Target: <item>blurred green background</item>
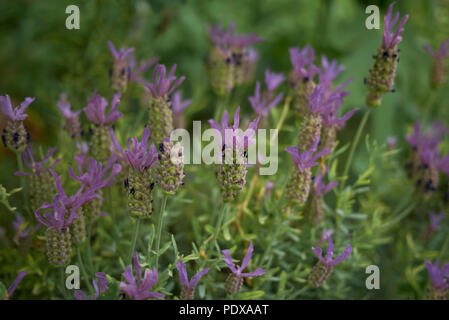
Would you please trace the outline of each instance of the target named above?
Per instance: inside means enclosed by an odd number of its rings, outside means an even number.
[[[16,104],[28,96],[37,98],[29,108],[26,122],[34,142],[43,146],[43,150],[57,144],[63,122],[56,104],[61,92],[66,92],[74,110],[82,108],[94,91],[110,100],[112,92],[109,86],[108,71],[112,63],[112,57],[107,46],[107,40],[112,40],[117,47],[135,47],[137,60],[157,55],[160,62],[169,66],[178,64],[177,75],[185,75],[187,79],[181,87],[184,98],[192,98],[193,102],[186,112],[188,119],[207,120],[212,116],[216,102],[210,91],[204,60],[211,45],[205,25],[220,23],[226,27],[235,20],[238,33],[255,33],[266,40],[255,45],[260,55],[256,78],[261,79],[266,68],[287,75],[291,67],[288,52],[289,47],[311,45],[316,51],[316,65],[323,54],[347,67],[338,79],[340,83],[351,77],[355,79],[346,89],[351,93],[345,100],[343,109],[364,108],[366,91],[363,80],[372,64],[372,57],[381,42],[384,15],[390,1],[323,0],[309,1],[287,0],[229,0],[223,1],[199,0],[195,1],[95,0],[86,1],[66,0],[10,1],[0,0],[0,95],[9,94]],[[421,46],[428,42],[434,48],[449,36],[449,0],[422,1],[397,1],[395,7],[402,15],[408,13],[410,17],[405,27],[396,82],[396,93],[385,94],[382,106],[373,112],[365,131],[374,140],[383,145],[388,136],[397,136],[399,149],[406,150],[404,137],[417,119],[427,124],[438,118],[449,126],[448,83],[440,90],[431,90],[429,82],[431,59]],[[8,189],[17,187],[19,182],[12,174],[16,169],[15,156],[1,145],[0,150],[0,183]],[[119,126],[130,127],[139,113],[140,89],[135,85],[126,95],[119,109],[126,114]],[[370,4],[377,4],[381,10],[381,30],[366,30],[365,25],[365,7]],[[379,171],[371,188],[387,198],[400,194],[401,183],[386,188],[383,184],[385,171]],[[65,8],[72,4],[78,5],[81,13],[81,30],[67,30]],[[342,146],[352,140],[363,113],[358,111],[338,136]],[[369,156],[362,140],[351,169],[353,177],[365,169]],[[9,227],[10,217],[6,217],[4,206],[0,208],[0,224]],[[235,102],[241,105],[245,114],[250,115],[252,111],[246,98]],[[253,94],[254,83],[243,89],[243,95]],[[4,117],[0,115],[0,129],[4,124]],[[343,166],[346,153],[341,158],[339,166]],[[393,266],[390,271],[392,277],[397,273]],[[288,125],[295,125],[290,118]],[[391,297],[387,290],[383,295]]]

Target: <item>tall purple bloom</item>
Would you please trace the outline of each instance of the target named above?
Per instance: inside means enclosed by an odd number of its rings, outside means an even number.
[[[335,259],[332,259],[334,252],[334,247],[331,236],[328,236],[328,246],[327,251],[325,257],[322,256],[322,249],[312,247],[312,249],[320,261],[310,270],[309,280],[315,287],[319,287],[321,285],[327,280],[331,273],[334,266],[340,263],[347,258],[348,258],[352,251],[351,245],[347,245],[345,251]]]
[[[106,109],[108,105],[107,100],[96,93],[94,93],[93,97],[87,101],[88,105],[83,109],[88,119],[96,126],[91,129],[92,134],[90,150],[94,158],[99,161],[107,161],[111,154],[111,142],[109,130],[113,123],[118,119],[122,117],[122,113],[117,110],[120,102],[121,95],[119,92],[113,96],[109,113],[106,114]]]
[[[248,277],[262,276],[265,272],[265,269],[257,268],[255,271],[247,273],[243,273],[244,270],[248,265],[251,259],[254,248],[252,241],[249,246],[246,254],[242,261],[242,264],[239,266],[234,264],[229,250],[222,250],[222,254],[226,257],[221,259],[224,261],[232,272],[227,279],[225,284],[225,288],[229,294],[233,294],[238,293],[241,289],[243,282],[243,278]]]
[[[30,139],[29,134],[24,126],[23,121],[27,118],[27,114],[25,112],[27,108],[36,98],[27,97],[20,105],[13,108],[9,95],[4,96],[0,96],[1,112],[7,117],[7,121],[6,128],[3,130],[2,139],[4,146],[10,148],[14,152],[22,152],[26,147]]]
[[[30,145],[28,145],[26,150],[22,152],[22,156],[24,163],[30,170],[29,172],[25,172],[19,171],[15,172],[15,176],[28,176],[29,178],[30,201],[32,209],[34,210],[40,207],[44,202],[50,202],[54,195],[53,179],[49,171],[62,160],[58,158],[51,162],[50,159],[56,150],[55,148],[51,148],[41,161],[36,161],[33,156]]]
[[[449,58],[449,38],[442,42],[438,50],[433,51],[428,44],[425,44],[424,47],[428,54],[433,58],[430,76],[431,84],[434,88],[438,88],[442,86],[445,82],[447,74],[447,68],[445,59]]]
[[[286,187],[286,199],[294,203],[300,204],[305,204],[309,195],[312,178],[312,173],[310,168],[318,164],[317,159],[329,153],[330,149],[323,149],[317,152],[317,147],[320,140],[319,134],[315,139],[311,147],[307,151],[301,152],[300,149],[300,145],[293,147],[289,147],[285,149],[291,156],[294,162],[294,168],[289,181]]]
[[[129,77],[131,81],[138,83],[144,83],[144,81],[141,76],[141,75],[149,69],[155,64],[157,63],[159,58],[157,57],[152,57],[146,60],[142,61],[141,61],[138,66],[135,58],[134,55],[130,55],[129,68],[130,75]]]
[[[125,169],[127,173],[125,183],[128,193],[128,212],[132,215],[139,217],[147,217],[152,214],[153,210],[152,201],[152,192],[155,182],[153,179],[150,169],[156,165],[158,160],[158,154],[154,144],[149,145],[148,140],[150,136],[150,132],[147,126],[143,132],[140,143],[137,138],[128,139],[127,149],[123,150],[119,145],[112,129],[110,133],[112,138],[113,144],[117,152],[127,164]]]
[[[341,72],[345,70],[345,67],[342,65],[338,65],[336,60],[329,61],[326,56],[322,56],[322,69],[320,69],[319,74],[319,81],[320,85],[324,87],[327,92],[330,92],[332,88],[332,82]]]
[[[234,115],[234,122],[232,126],[228,125],[229,117],[227,111],[224,112],[220,125],[212,119],[209,120],[210,125],[215,131],[215,141],[222,150],[215,150],[214,153],[217,156],[221,156],[216,167],[216,176],[220,185],[221,191],[225,201],[231,201],[237,197],[239,193],[243,188],[246,182],[246,178],[248,162],[248,156],[247,149],[249,145],[256,143],[255,135],[259,119],[259,116],[251,122],[245,131],[239,130],[239,115],[240,107],[238,107]]]
[[[315,225],[319,225],[324,219],[323,198],[325,194],[331,191],[334,187],[338,185],[338,182],[334,181],[330,182],[326,185],[323,181],[323,174],[320,172],[314,177],[313,182],[312,196],[309,200],[310,210],[309,209],[310,218]],[[327,171],[327,167],[325,171]]]
[[[133,264],[137,279],[135,279],[133,274],[131,265],[126,267],[125,271],[122,275],[126,282],[120,282],[120,290],[126,294],[130,299],[136,300],[159,299],[165,298],[161,293],[149,291],[157,282],[158,280],[158,274],[156,268],[153,268],[153,270],[145,269],[143,278],[142,279],[141,267],[140,263],[138,259],[138,255],[136,251],[133,257]]]
[[[161,143],[169,136],[173,129],[173,113],[171,106],[170,96],[181,84],[185,79],[185,75],[178,78],[174,75],[176,68],[176,64],[172,66],[168,75],[166,77],[166,69],[165,65],[159,64],[155,68],[153,74],[153,83],[145,82],[146,92],[149,110],[148,123],[152,133],[152,141],[157,144]]]
[[[394,93],[394,83],[398,61],[399,61],[398,54],[399,54],[398,45],[402,39],[403,27],[408,18],[408,15],[403,16],[397,27],[396,32],[392,31],[399,18],[399,12],[396,12],[394,19],[393,16],[393,2],[389,6],[387,14],[384,19],[384,30],[382,44],[378,49],[377,53],[373,56],[374,60],[374,64],[369,71],[369,75],[365,82],[368,87],[368,93],[366,99],[368,106],[373,107],[378,107],[381,103],[382,95],[393,90]]]
[[[95,292],[94,296],[85,296],[85,294],[80,290],[76,290],[74,293],[75,298],[78,300],[97,300],[99,296],[108,290],[107,282],[106,278],[106,274],[102,272],[99,272],[95,274],[98,280],[92,280],[92,282]]]
[[[207,268],[200,271],[195,274],[193,278],[189,281],[186,269],[186,265],[180,260],[176,265],[177,271],[178,269],[180,279],[184,287],[183,288],[181,294],[181,299],[184,300],[193,300],[194,298],[194,294],[195,288],[200,279],[206,274],[207,274],[210,269],[211,268]]]
[[[81,135],[82,131],[79,119],[79,117],[81,110],[76,111],[72,111],[70,107],[70,103],[67,99],[67,95],[61,92],[60,99],[57,104],[60,111],[66,122],[65,125],[65,129],[71,138],[75,138]]]
[[[108,40],[108,46],[114,59],[113,67],[110,71],[110,78],[111,86],[114,90],[123,92],[126,91],[128,81],[130,77],[130,72],[129,67],[127,61],[130,54],[134,52],[134,48],[129,48],[127,49],[123,47],[117,50],[112,42]]]
[[[7,290],[7,293],[6,297],[0,297],[1,298],[8,300],[12,295],[16,289],[19,284],[22,280],[27,274],[27,272],[25,271],[20,271],[17,277],[11,285]]]
[[[274,98],[274,91],[285,79],[282,74],[278,74],[272,73],[268,70],[266,70],[265,77],[265,83],[267,88],[262,94],[261,89],[261,85],[259,81],[256,83],[256,87],[255,91],[254,96],[250,97],[249,98],[250,103],[255,112],[261,117],[267,117],[270,110],[279,104],[285,94],[281,93]]]
[[[449,263],[444,263],[440,269],[439,266],[439,262],[437,258],[434,264],[427,260],[425,262],[428,271],[431,279],[431,285],[429,291],[429,298],[433,300],[446,300],[446,295],[448,291],[449,287]]]

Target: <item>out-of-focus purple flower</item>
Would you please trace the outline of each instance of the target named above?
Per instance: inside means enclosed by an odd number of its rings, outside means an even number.
[[[16,234],[15,241],[17,236],[18,239],[23,239],[28,237],[33,233],[40,227],[38,226],[37,225],[34,229],[29,225],[26,224],[27,222],[20,213],[16,213],[15,218],[16,219],[12,222],[13,228]]]
[[[88,105],[83,109],[86,115],[91,122],[100,125],[111,125],[113,122],[122,117],[122,113],[117,110],[118,106],[120,102],[121,94],[117,92],[113,97],[109,113],[106,116],[106,108],[108,104],[107,100],[96,93],[94,93],[92,98],[87,101]]]
[[[182,299],[193,299],[194,295],[194,290],[197,284],[202,277],[206,274],[207,274],[210,269],[211,268],[206,268],[198,272],[192,277],[190,281],[189,281],[186,269],[186,265],[180,260],[176,265],[176,267],[179,273],[180,280],[184,286],[181,296]]]
[[[384,49],[393,48],[402,40],[402,34],[404,30],[403,27],[408,18],[408,15],[404,15],[398,25],[395,33],[393,35],[393,29],[399,18],[399,13],[397,11],[393,20],[393,8],[394,2],[390,4],[388,9],[387,14],[384,18],[384,22],[383,45]]]
[[[47,162],[56,150],[56,148],[51,148],[45,157],[40,161],[35,161],[30,146],[28,145],[26,150],[22,153],[22,157],[24,162],[27,167],[31,169],[31,172],[25,172],[19,171],[15,172],[15,176],[20,176],[39,175],[51,169],[60,162],[61,158],[56,159],[50,164]]]
[[[265,185],[265,195],[268,196],[270,195],[274,187],[274,183],[270,181],[267,181]]]
[[[423,45],[424,48],[429,55],[436,59],[444,59],[449,57],[449,38],[448,38],[442,42],[438,50],[434,51],[431,48],[428,44]]]
[[[140,63],[138,66],[135,58],[134,55],[130,55],[130,60],[128,65],[130,70],[130,75],[129,73],[130,80],[135,82],[138,83],[143,83],[144,81],[141,76],[141,75],[158,62],[159,57],[151,57],[150,59],[142,61]]]
[[[74,293],[75,298],[78,300],[97,300],[100,295],[108,290],[107,282],[106,278],[106,274],[102,272],[99,272],[95,274],[99,281],[93,280],[92,279],[92,283],[95,291],[95,295],[93,296],[85,296],[83,292],[80,290],[76,290]]]
[[[172,100],[172,104],[171,104],[173,112],[175,115],[178,114],[182,114],[183,111],[191,104],[192,100],[190,99],[182,101],[182,96],[181,92],[177,91],[173,94]]]
[[[329,192],[335,187],[339,184],[335,181],[330,182],[326,185],[323,181],[323,176],[320,171],[315,177],[314,180],[314,194],[318,196],[322,196]]]
[[[276,97],[270,101],[266,95],[261,94],[261,86],[259,80],[256,84],[256,87],[254,96],[249,97],[249,100],[251,105],[254,110],[260,117],[264,117],[268,116],[270,110],[276,106],[282,99],[284,95],[285,94],[281,93]]]
[[[330,237],[331,237],[334,232],[334,230],[332,229],[323,229],[321,237],[317,240],[316,246],[320,246],[326,240]]]
[[[69,119],[76,118],[80,116],[81,110],[73,111],[71,110],[71,106],[69,100],[68,102],[67,96],[65,93],[61,93],[60,98],[60,99],[57,104],[64,118]]]
[[[9,95],[4,95],[6,96],[0,96],[1,111],[2,111],[7,118],[11,121],[22,121],[26,119],[27,115],[25,112],[27,108],[35,99],[36,98],[32,98],[28,97],[18,106],[14,108],[13,108]]]
[[[80,161],[77,160],[79,176],[76,175],[71,166],[69,166],[69,173],[72,179],[79,181],[88,188],[94,188],[97,190],[106,187],[111,186],[114,182],[114,178],[121,170],[120,164],[115,163],[116,159],[115,156],[111,156],[109,160],[105,166],[103,166],[103,163],[92,158],[89,159],[89,165],[87,169],[88,170],[84,170],[84,164],[82,160]],[[108,172],[112,167],[109,177],[107,177]]]
[[[115,47],[114,44],[110,41],[108,41],[108,46],[115,60],[119,60],[123,61],[127,59],[128,55],[132,53],[136,49],[132,48],[127,48],[121,47],[118,51]]]
[[[84,168],[88,164],[87,162],[89,155],[89,146],[87,142],[83,141],[76,143],[76,146],[79,152],[74,157],[77,163],[82,163],[82,167]]]
[[[7,293],[6,300],[10,298],[14,292],[19,284],[22,280],[27,274],[27,272],[25,271],[20,271],[17,277],[11,285],[7,290]]]
[[[127,266],[125,272],[122,274],[126,282],[120,282],[120,290],[126,294],[129,298],[135,300],[157,299],[161,299],[165,296],[161,293],[149,291],[157,283],[158,279],[158,274],[156,268],[152,268],[154,270],[146,269],[145,268],[143,280],[142,277],[141,270],[141,266],[138,259],[138,255],[136,251],[133,257],[133,262],[134,268],[137,278],[135,280],[132,270],[132,266]]]
[[[313,247],[312,248],[318,259],[325,264],[330,266],[334,266],[340,263],[347,258],[351,254],[352,250],[352,249],[351,245],[347,245],[347,246],[344,252],[336,258],[332,259],[334,252],[334,246],[330,234],[327,238],[328,242],[328,246],[327,251],[325,257],[322,256],[322,249]]]
[[[319,74],[319,81],[321,86],[323,86],[329,93],[331,90],[332,82],[341,72],[345,70],[345,67],[342,65],[338,65],[336,60],[329,61],[326,56],[322,56],[322,69],[320,69]]]
[[[216,139],[221,142],[220,146],[228,148],[232,148],[243,151],[247,149],[249,145],[256,143],[255,135],[259,119],[259,116],[251,122],[246,130],[244,131],[239,130],[239,122],[240,120],[239,115],[240,107],[238,107],[234,115],[234,122],[232,126],[228,125],[229,120],[229,116],[227,111],[225,110],[222,117],[221,122],[221,126],[214,120],[210,118],[209,122],[212,128],[216,130]]]
[[[271,72],[267,69],[265,72],[265,81],[268,91],[273,92],[285,79],[285,77],[280,73],[273,73]]]
[[[329,153],[331,151],[326,148],[317,152],[317,147],[320,139],[319,135],[314,141],[313,145],[311,147],[308,151],[302,152],[299,151],[300,149],[298,144],[296,147],[288,147],[285,149],[291,156],[295,164],[300,172],[304,172],[304,170],[313,166],[318,165],[317,159]]]
[[[314,60],[315,53],[313,48],[307,45],[301,50],[298,48],[290,48],[289,50],[290,56],[290,60],[293,67],[294,72],[296,76],[301,78],[306,81],[313,80],[314,76],[319,73],[320,69],[313,64]]]
[[[221,259],[227,264],[227,265],[234,275],[238,276],[239,277],[249,277],[260,276],[264,274],[265,270],[261,268],[257,268],[255,271],[247,273],[243,273],[243,271],[248,265],[251,259],[253,251],[254,249],[252,241],[249,246],[246,254],[242,261],[242,263],[240,266],[233,263],[232,258],[230,255],[230,251],[228,249],[220,251],[226,257]]]
[[[433,231],[435,231],[440,229],[439,223],[444,219],[445,215],[445,213],[443,212],[436,214],[435,212],[431,212],[429,216],[430,222],[429,228]]]
[[[208,33],[211,40],[214,45],[221,51],[226,51],[232,48],[238,48],[242,49],[256,43],[264,40],[263,38],[259,37],[255,34],[242,34],[238,35],[235,31],[235,22],[233,21],[228,29],[222,29],[221,24],[214,27],[207,25]]]
[[[151,144],[148,151],[148,141],[150,134],[148,125],[143,132],[141,141],[139,142],[137,138],[132,138],[128,139],[127,145],[127,149],[125,150],[122,149],[116,139],[113,129],[110,131],[113,144],[116,150],[128,163],[132,167],[136,170],[142,172],[148,168],[152,167],[157,163],[158,155],[155,145]]]
[[[428,271],[431,279],[432,285],[434,288],[447,290],[449,287],[449,283],[447,279],[449,276],[449,263],[445,263],[440,269],[439,267],[439,263],[438,259],[436,259],[434,264],[427,260],[425,262]]]
[[[173,65],[166,79],[166,69],[165,65],[159,64],[155,68],[153,74],[153,83],[144,82],[144,85],[150,90],[153,97],[158,98],[169,95],[180,86],[181,83],[185,80],[185,76],[181,76],[179,79],[174,75],[177,65]],[[173,81],[176,81],[172,84],[172,83]]]

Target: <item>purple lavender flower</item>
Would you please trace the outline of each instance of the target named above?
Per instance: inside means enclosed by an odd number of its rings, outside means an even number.
[[[331,236],[327,237],[328,242],[328,246],[326,254],[323,259],[322,253],[322,249],[312,247],[312,249],[320,261],[312,268],[310,272],[309,279],[313,285],[317,287],[323,284],[327,280],[331,273],[334,266],[340,263],[344,260],[351,254],[352,250],[351,245],[347,245],[346,249],[341,255],[334,259],[332,259],[334,252],[334,247]]]
[[[329,153],[329,149],[323,149],[317,152],[317,147],[321,137],[318,136],[309,150],[304,152],[300,152],[299,144],[295,147],[288,147],[285,149],[291,156],[297,168],[300,172],[304,172],[307,169],[313,166],[318,165],[317,159]]]
[[[247,166],[249,166],[246,150],[250,144],[254,144],[256,141],[254,137],[258,124],[259,116],[249,124],[247,130],[243,131],[239,129],[239,115],[240,107],[238,107],[234,115],[234,123],[230,127],[228,123],[228,114],[226,110],[222,117],[221,126],[212,119],[209,120],[210,125],[215,131],[215,141],[221,146],[221,150],[215,156],[219,157],[216,161],[220,163],[216,165],[216,177],[220,185],[222,195],[225,201],[231,201],[237,198],[246,183]]]
[[[285,80],[285,77],[280,73],[273,73],[271,72],[267,69],[265,72],[265,81],[267,88],[269,92],[274,92],[279,85]]]
[[[180,91],[176,91],[173,95],[172,100],[172,108],[174,119],[174,127],[177,128],[184,128],[184,120],[183,111],[191,104],[192,100],[190,99],[182,101],[182,95]]]
[[[174,75],[177,65],[173,65],[166,79],[166,69],[165,65],[159,64],[155,68],[153,75],[153,83],[144,82],[145,86],[151,91],[153,98],[160,98],[165,96],[169,96],[174,90],[176,90],[185,79],[185,76],[181,76],[179,79]],[[175,81],[173,85],[172,84],[173,81]]]
[[[429,298],[436,300],[446,300],[446,294],[449,288],[449,284],[448,280],[449,276],[449,262],[442,265],[441,270],[439,267],[439,262],[437,258],[434,264],[427,260],[425,262],[428,271],[431,279],[431,286],[429,292]]]
[[[234,264],[229,250],[222,250],[222,254],[226,257],[222,259],[227,265],[232,272],[227,279],[225,284],[225,288],[229,294],[234,294],[239,292],[242,286],[243,282],[243,278],[248,277],[262,276],[265,272],[265,269],[257,268],[254,272],[244,273],[242,272],[248,265],[252,256],[253,250],[253,243],[251,242],[249,246],[246,254],[240,266]]]
[[[326,185],[323,181],[323,176],[320,172],[315,176],[314,181],[314,187],[313,191],[316,196],[322,196],[329,192],[335,187],[339,184],[335,181],[330,182]]]
[[[317,240],[316,246],[321,246],[322,243],[330,237],[331,237],[334,232],[334,230],[332,229],[323,229],[321,237]]]
[[[51,201],[54,195],[54,191],[53,180],[50,171],[54,166],[60,162],[60,158],[56,159],[52,162],[49,161],[56,149],[52,147],[47,154],[41,161],[36,161],[33,156],[30,145],[28,145],[26,150],[21,154],[25,165],[30,169],[30,172],[25,172],[19,171],[15,172],[15,176],[27,176],[29,177],[30,203],[32,208],[35,209],[39,208],[43,203]]]
[[[396,146],[397,140],[397,138],[395,137],[388,136],[387,139],[387,149],[390,151],[394,150]]]
[[[134,52],[134,48],[130,48],[126,49],[123,47],[117,51],[112,42],[108,40],[108,45],[111,52],[114,58],[114,62],[112,70],[110,70],[110,75],[111,87],[115,90],[123,92],[127,89],[127,83],[130,77],[130,69],[127,62],[129,55]]]
[[[27,108],[36,98],[27,98],[17,107],[13,108],[9,95],[0,96],[1,110],[7,118],[6,128],[3,130],[2,139],[4,146],[9,148],[14,152],[22,152],[26,147],[30,139],[30,135],[25,128],[23,122],[26,119],[27,115],[25,112]]]
[[[236,149],[242,151],[247,149],[249,145],[256,143],[255,136],[256,131],[259,119],[259,116],[251,122],[246,130],[244,131],[239,130],[240,116],[239,118],[240,107],[237,108],[234,114],[234,122],[232,126],[228,125],[229,119],[229,113],[225,110],[222,117],[220,126],[215,120],[211,119],[208,121],[212,128],[216,130],[216,139],[220,142],[220,146],[227,148]]]
[[[272,94],[272,91],[261,93],[261,86],[259,80],[256,84],[255,95],[249,98],[250,103],[255,112],[261,117],[267,117],[270,110],[279,104],[285,94],[281,93],[273,99],[270,95]]]
[[[9,95],[6,94],[5,96],[0,96],[1,110],[7,118],[11,121],[22,121],[26,119],[27,118],[27,114],[25,112],[27,108],[35,99],[36,98],[32,98],[28,97],[18,106],[13,108]]]
[[[121,94],[117,92],[113,97],[109,113],[106,116],[106,109],[108,105],[107,100],[99,95],[95,92],[92,98],[87,100],[87,106],[83,109],[86,115],[91,122],[100,126],[110,125],[118,119],[122,117],[122,113],[117,110],[118,106],[120,102]]]
[[[16,289],[19,284],[22,280],[27,274],[27,272],[25,271],[20,271],[17,277],[11,285],[7,290],[7,294],[5,298],[4,296],[3,299],[8,300],[12,295]]]
[[[385,49],[392,48],[396,47],[402,39],[402,34],[404,30],[403,26],[408,19],[408,15],[404,15],[398,25],[395,33],[393,35],[393,29],[395,25],[399,18],[399,13],[397,11],[393,20],[392,17],[394,2],[390,4],[388,9],[387,14],[384,18],[384,29],[383,40],[382,44]]]
[[[196,273],[193,278],[189,281],[186,269],[186,265],[180,260],[176,265],[176,267],[179,273],[180,280],[184,286],[182,291],[181,294],[181,299],[184,300],[193,300],[194,298],[194,291],[197,284],[200,279],[206,274],[207,274],[210,269],[211,268],[206,268]]]
[[[265,185],[265,196],[268,197],[270,196],[275,184],[273,182],[269,181],[267,181]]]
[[[38,225],[34,227],[31,227],[28,223],[23,217],[20,213],[16,213],[15,218],[15,219],[12,223],[13,228],[15,232],[14,241],[17,245],[21,245],[23,240],[28,240],[29,238],[40,226]]]
[[[392,15],[394,2],[389,5],[387,14],[384,19],[385,24],[384,29],[382,45],[378,49],[377,53],[373,56],[374,60],[374,64],[369,71],[369,77],[364,81],[368,87],[368,93],[366,99],[368,106],[373,107],[378,107],[381,103],[382,95],[388,92],[394,91],[394,84],[399,54],[398,45],[402,39],[403,27],[408,18],[408,14],[404,16],[399,23],[396,31],[393,35],[393,29],[399,18],[399,13],[397,12],[393,20]]]
[[[79,117],[81,110],[73,112],[70,108],[70,103],[67,99],[67,95],[61,92],[60,99],[57,104],[62,114],[66,121],[65,128],[70,137],[74,138],[81,135],[81,126],[79,121]]]
[[[311,219],[315,226],[319,225],[324,219],[324,212],[323,205],[324,201],[323,198],[325,194],[331,191],[334,187],[338,185],[338,182],[331,182],[326,185],[323,181],[323,175],[320,171],[314,178],[313,191],[312,193],[313,197],[309,198],[309,214]],[[327,172],[327,166],[324,171]]]
[[[446,79],[447,73],[447,68],[445,60],[449,57],[449,38],[442,42],[438,50],[434,52],[428,44],[424,45],[424,49],[431,55],[433,59],[432,64],[430,76],[431,81],[431,85],[435,88],[441,87],[444,83]]]
[[[93,280],[92,279],[92,283],[95,291],[95,295],[93,296],[85,296],[82,290],[76,290],[74,293],[75,298],[78,300],[97,300],[99,296],[108,290],[107,282],[106,278],[106,274],[102,272],[99,272],[95,274],[99,281]]]
[[[114,147],[122,158],[127,164],[126,168],[127,174],[125,182],[125,186],[128,192],[128,212],[138,217],[147,217],[153,213],[152,201],[152,192],[155,182],[150,171],[150,169],[156,165],[158,160],[158,154],[156,148],[153,143],[148,149],[148,141],[150,134],[149,128],[147,126],[144,131],[140,142],[135,138],[128,139],[127,148],[124,152],[116,140],[113,130],[111,129],[111,135]]]
[[[125,272],[122,274],[126,282],[120,282],[120,290],[126,294],[130,299],[137,300],[157,299],[161,299],[165,296],[161,293],[149,291],[157,283],[158,279],[158,274],[156,268],[153,268],[153,270],[145,269],[143,280],[141,273],[141,266],[138,259],[138,255],[136,251],[133,257],[133,263],[135,271],[137,278],[137,283],[133,274],[131,266],[127,266]]]
[[[324,87],[327,92],[331,91],[332,82],[341,72],[345,70],[345,67],[342,65],[338,65],[336,60],[329,61],[326,56],[322,56],[322,69],[320,69],[319,74],[319,83]]]
[[[314,65],[315,52],[313,48],[307,45],[302,49],[300,51],[298,47],[289,49],[290,56],[290,60],[293,67],[294,79],[302,79],[304,82],[313,80],[314,76],[320,72],[319,68]]]

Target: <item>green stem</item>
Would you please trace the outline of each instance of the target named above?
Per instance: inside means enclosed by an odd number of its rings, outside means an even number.
[[[67,294],[65,288],[66,288],[65,285],[64,269],[65,268],[61,267],[57,269],[59,269],[60,279],[60,288],[63,298],[64,299],[68,299]]]
[[[136,220],[134,232],[131,246],[129,256],[129,260],[131,264],[132,262],[132,258],[135,251],[136,243],[139,231],[140,224],[140,220],[139,216]]]
[[[22,187],[22,191],[23,203],[25,208],[28,208],[27,198],[28,199],[27,191],[24,179],[24,176],[19,176],[20,182],[20,186]],[[19,171],[23,172],[24,170],[22,157],[20,152],[16,152],[16,155],[17,163]]]
[[[449,234],[446,238],[442,248],[439,254],[439,260],[441,260],[443,258],[449,244]]]
[[[230,97],[230,96],[229,92],[226,96],[220,98],[215,109],[214,118],[217,122],[218,121],[221,119],[222,115],[223,114]]]
[[[224,218],[226,216],[229,206],[229,204],[228,203],[224,203],[221,211],[219,216],[218,217],[217,222],[215,227],[214,240],[215,245],[218,249],[218,237],[221,230]]]
[[[80,266],[83,277],[88,290],[92,293],[92,292],[89,280],[88,275],[85,268],[81,255],[80,248],[81,247],[77,246],[77,252],[78,262]]]
[[[86,245],[87,257],[89,268],[90,274],[93,275],[94,271],[92,256],[92,252],[91,245],[90,240],[91,242],[91,225],[89,225],[87,226],[87,230]]]
[[[357,146],[359,142],[361,135],[369,117],[370,112],[371,114],[371,109],[372,108],[368,107],[365,112],[357,130],[356,135],[353,142],[351,146],[350,152],[344,168],[343,175],[343,180],[340,185],[340,190],[343,190],[347,179],[348,179],[347,174],[348,176],[350,166]]]
[[[160,251],[160,246],[162,233],[163,223],[165,214],[165,210],[168,197],[168,195],[164,194],[160,211],[158,225],[157,233],[156,246],[156,260],[155,265],[157,270],[158,266],[158,262],[160,254],[159,249]]]

